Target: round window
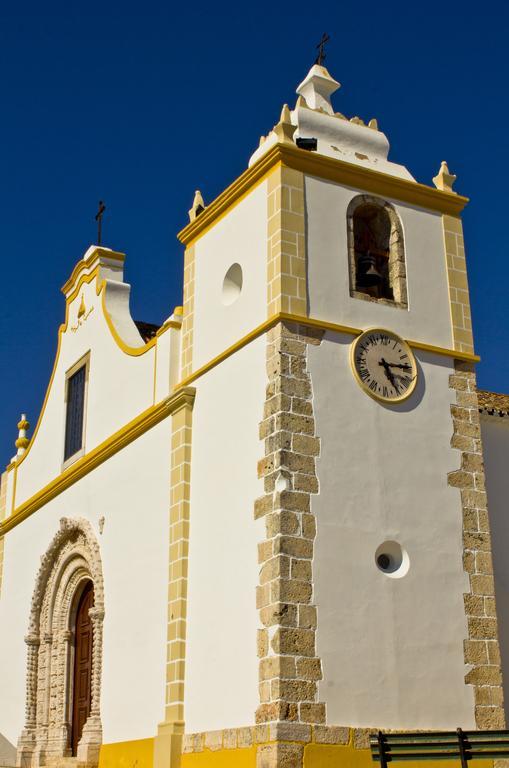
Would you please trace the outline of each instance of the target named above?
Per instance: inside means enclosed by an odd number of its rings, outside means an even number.
[[[222,301],[225,306],[235,303],[241,292],[243,283],[243,273],[240,264],[234,262],[227,271],[223,280],[222,295]]]

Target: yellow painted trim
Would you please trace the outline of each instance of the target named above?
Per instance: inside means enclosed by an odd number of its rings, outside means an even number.
[[[60,475],[16,509],[14,492],[12,515],[0,525],[0,536],[5,534],[71,485],[167,416],[183,404],[182,397],[191,397],[194,401],[194,390],[186,388],[194,381],[281,321],[290,321],[325,330],[357,336],[363,333],[362,329],[302,316],[285,313],[278,313],[264,322],[176,385],[173,390],[173,394],[158,404],[150,407],[94,449],[75,462]],[[14,490],[17,477],[17,470],[28,454],[33,444],[42,420],[56,370],[60,351],[61,338],[67,327],[70,297],[66,306],[66,322],[60,326],[56,358],[37,424],[27,450],[14,464]],[[478,356],[407,339],[407,344],[413,348],[456,359],[477,362],[481,359]],[[91,282],[96,275],[92,273],[83,277],[80,282]],[[103,290],[106,281],[102,281],[97,293]],[[79,292],[79,285],[74,294]]]
[[[354,378],[361,389],[369,396],[378,401],[393,404],[402,402],[408,398],[413,392],[417,383],[417,367],[415,359],[409,345],[397,334],[385,328],[378,327],[374,327],[368,329],[354,339],[350,347],[350,365]],[[402,394],[393,398],[383,396],[371,390],[362,379],[357,370],[355,363],[355,353],[358,345],[366,337],[377,332],[387,334],[397,340],[406,350],[411,363],[413,376],[411,384],[407,390]]]
[[[176,329],[180,329],[182,325],[182,320],[178,321],[168,320],[157,330],[155,335],[157,338],[164,334],[168,329],[172,328]]]
[[[364,329],[346,325],[331,322],[319,319],[288,313],[280,313],[275,317],[279,320],[303,323],[311,327],[315,327],[324,330],[328,330],[355,335],[359,335],[363,333]]]
[[[190,384],[272,327],[282,321],[294,322],[313,327],[340,333],[344,333],[357,336],[364,332],[364,329],[343,325],[308,317],[286,313],[278,313],[270,318],[198,369],[175,385],[175,391]],[[406,339],[406,343],[412,348],[430,352],[443,356],[471,362],[480,362],[480,356],[455,350]]]
[[[98,768],[132,768],[134,765],[137,768],[153,768],[154,748],[154,738],[148,738],[130,741],[104,744],[100,748],[99,764]]]
[[[132,347],[124,342],[118,333],[112,321],[106,306],[106,290],[104,290],[106,282],[102,281],[97,292],[98,296],[102,291],[102,310],[111,334],[118,347],[126,354],[132,356],[140,356],[144,354],[157,344],[157,335],[141,346],[137,347]]]
[[[174,390],[177,390],[184,386],[186,386],[214,367],[272,327],[279,321],[280,317],[278,314],[267,320],[215,357],[195,371],[176,385]]]
[[[187,246],[189,245],[219,221],[229,209],[236,205],[271,173],[273,172],[280,161],[271,150],[256,163],[245,171],[230,185],[188,225],[177,234],[178,239]]]
[[[185,404],[193,405],[195,392],[193,388],[182,388],[153,407],[148,408],[127,424],[74,463],[43,488],[15,509],[12,515],[0,524],[0,537],[18,525],[43,506],[119,451]]]
[[[16,465],[14,470],[13,483],[12,497],[11,504],[11,514],[13,514],[15,509],[15,502],[16,492],[17,482],[18,466]],[[0,531],[2,530],[1,526],[1,522],[0,525]]]
[[[468,198],[424,185],[340,160],[323,156],[288,145],[276,144],[252,166],[243,173],[206,208],[197,218],[178,233],[178,237],[182,243],[188,245],[202,235],[214,224],[233,206],[246,196],[249,191],[280,164],[305,173],[368,192],[453,216],[458,216],[468,202]]]
[[[20,465],[27,457],[35,441],[45,410],[57,368],[61,348],[62,336],[67,330],[69,323],[69,310],[70,306],[80,291],[84,283],[90,284],[99,274],[99,265],[89,274],[81,276],[73,293],[66,299],[65,316],[64,323],[60,325],[58,332],[57,349],[52,371],[38,419],[27,449],[21,457],[8,465],[7,469]],[[103,313],[113,338],[119,348],[128,355],[137,356],[144,354],[156,344],[159,337],[170,328],[180,329],[181,323],[177,321],[169,321],[160,328],[153,339],[141,347],[130,347],[124,343],[116,331],[105,306],[106,280],[102,280],[96,287],[96,295],[103,293],[102,300]],[[155,389],[155,378],[154,380],[154,391]]]
[[[98,276],[98,266],[89,274],[81,277],[73,293],[66,299],[65,316],[64,323],[60,325],[58,330],[57,347],[55,358],[52,371],[38,419],[27,449],[16,462],[16,467],[19,467],[29,454],[39,430],[45,410],[57,368],[61,349],[62,337],[68,328],[69,320],[69,309],[71,304],[79,293],[83,284],[92,282]]]
[[[460,360],[477,363],[482,359],[478,355],[440,347],[416,341],[407,340],[407,342],[412,348],[430,352]]]
[[[307,317],[293,315],[286,313],[281,313],[275,320],[285,320],[297,322],[314,327],[320,328],[337,332],[349,333],[353,335],[359,335],[366,330]],[[433,345],[409,339],[405,339],[406,343],[412,348],[430,352],[455,359],[463,360],[471,362],[479,362],[481,358],[475,354],[467,353],[452,349]]]
[[[153,382],[153,403],[155,406],[156,400],[156,394],[157,372],[157,352],[158,348],[156,344],[154,351],[154,359]]]
[[[81,259],[74,268],[69,278],[61,289],[62,293],[66,294],[72,286],[80,273],[91,265],[96,257],[102,255],[106,258],[112,261],[117,261],[123,264],[125,260],[125,254],[118,252],[110,251],[97,246],[91,254],[85,259]]]
[[[96,291],[98,296],[102,291],[102,310],[111,334],[117,345],[125,354],[132,356],[140,356],[144,354],[155,346],[159,337],[170,328],[175,328],[180,329],[181,323],[174,321],[169,321],[158,330],[153,338],[141,346],[137,347],[130,346],[124,342],[118,333],[114,325],[106,306],[106,281],[103,280]]]

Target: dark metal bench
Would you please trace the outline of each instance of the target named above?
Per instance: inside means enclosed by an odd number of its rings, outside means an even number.
[[[474,759],[509,758],[509,730],[489,731],[464,731],[460,727],[456,731],[446,732],[425,732],[385,733],[381,731],[369,738],[373,761],[379,761],[381,768],[387,768],[387,764],[392,761],[447,760],[460,759],[462,768],[467,768],[467,761]]]

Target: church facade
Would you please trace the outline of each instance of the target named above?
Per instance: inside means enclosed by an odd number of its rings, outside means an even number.
[[[433,187],[417,183],[407,169],[388,160],[389,142],[378,126],[334,111],[330,98],[340,85],[317,63],[297,89],[298,101],[260,142],[245,172],[207,206],[198,192],[180,240],[185,245],[183,299],[160,328],[133,321],[129,311],[130,286],[124,281],[124,254],[91,245],[64,285],[65,311],[53,370],[39,419],[29,439],[27,418],[20,420],[16,453],[1,478],[0,501],[0,765],[164,768],[370,766],[369,735],[373,728],[402,731],[505,728],[503,669],[509,680],[509,608],[508,521],[509,397],[478,391],[461,218],[467,199],[453,191],[454,177],[443,162]]]

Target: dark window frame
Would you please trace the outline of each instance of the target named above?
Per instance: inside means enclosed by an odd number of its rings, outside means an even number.
[[[87,397],[89,358],[88,355],[75,364],[66,374],[65,396],[65,420],[64,443],[64,465],[79,455],[83,453],[85,440],[86,401]]]

